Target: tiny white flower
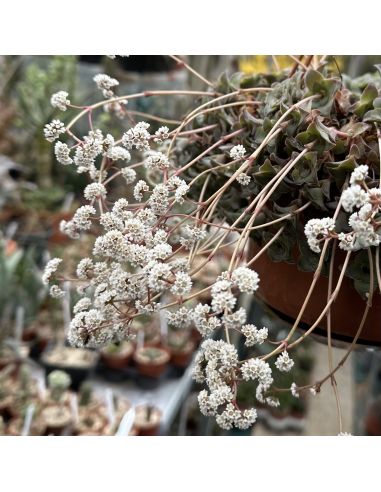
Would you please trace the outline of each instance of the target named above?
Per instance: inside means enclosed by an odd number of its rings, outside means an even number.
[[[51,102],[52,106],[59,109],[63,111],[66,111],[68,105],[70,105],[70,101],[68,98],[68,93],[65,91],[59,91],[51,96]]]
[[[294,361],[290,358],[288,353],[285,349],[278,357],[275,363],[275,365],[279,371],[284,372],[289,372],[294,365]]]
[[[235,145],[230,151],[230,157],[235,160],[243,159],[246,153],[246,150],[244,146],[240,145]]]

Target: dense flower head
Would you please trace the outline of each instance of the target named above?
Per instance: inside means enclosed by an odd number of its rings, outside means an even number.
[[[93,80],[94,80],[97,86],[102,92],[103,96],[106,98],[112,98],[114,95],[113,88],[119,85],[119,82],[115,79],[105,74],[98,74],[96,75],[95,75]]]
[[[245,343],[246,346],[252,346],[257,344],[259,345],[263,343],[267,339],[268,335],[268,329],[266,328],[258,329],[255,325],[251,324],[247,324],[242,326],[241,331],[246,338]]]
[[[236,181],[243,186],[246,186],[250,183],[251,179],[252,178],[245,173],[241,173],[236,177]]]
[[[66,144],[59,141],[57,142],[56,142],[54,150],[57,161],[63,165],[69,165],[73,163],[73,159],[70,156],[70,149],[67,144]]]
[[[64,123],[57,119],[55,119],[50,123],[46,124],[44,128],[44,135],[46,139],[50,142],[52,142],[59,138],[60,135],[66,132],[66,129]]]
[[[69,94],[65,91],[59,91],[51,96],[51,103],[54,108],[57,108],[63,111],[66,111],[68,105],[70,105],[70,99],[69,101],[68,96]]]
[[[124,134],[122,138],[122,142],[125,147],[129,149],[135,148],[142,151],[150,149],[149,142],[150,137],[150,133],[148,132],[149,124],[145,122],[140,122],[126,132]]]
[[[230,151],[230,157],[235,160],[242,159],[244,158],[246,154],[246,150],[244,146],[240,145],[235,145]]]
[[[59,266],[62,262],[62,258],[54,258],[50,260],[49,260],[45,267],[44,272],[42,276],[42,280],[45,285],[48,285],[53,275],[57,270]]]
[[[289,372],[292,368],[294,366],[294,362],[290,357],[287,351],[285,349],[278,357],[275,363],[275,365],[279,371],[284,372]]]
[[[169,128],[166,126],[161,126],[155,133],[154,142],[158,143],[162,143],[165,140],[169,138]]]
[[[150,152],[147,157],[145,161],[145,166],[149,169],[155,169],[164,170],[168,168],[169,166],[169,161],[167,156],[161,152]]]
[[[238,287],[241,292],[252,293],[258,289],[259,282],[259,278],[258,274],[254,271],[246,267],[239,267],[233,271],[232,278],[233,283]]]
[[[312,219],[308,221],[306,225],[304,230],[307,240],[309,247],[310,245],[311,250],[317,253],[321,252],[320,241],[328,237],[333,231],[334,233],[335,223],[334,219],[328,217],[321,219]]]

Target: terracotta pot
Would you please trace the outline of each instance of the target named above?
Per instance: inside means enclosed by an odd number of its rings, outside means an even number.
[[[106,349],[101,350],[101,358],[104,364],[108,367],[115,370],[120,370],[126,368],[131,360],[134,349],[134,347],[132,343],[127,342],[123,344],[123,348],[118,352],[111,352]]]
[[[158,434],[159,432],[162,416],[161,410],[155,407],[152,408],[150,418],[151,419],[147,420],[147,405],[142,405],[135,408],[136,413],[135,418],[134,426],[139,436],[153,436]]]
[[[252,267],[260,276],[259,288],[257,292],[258,296],[284,319],[292,323],[296,318],[303,303],[313,278],[313,272],[302,272],[293,264],[282,262],[272,262],[267,253],[263,253]],[[352,280],[345,276],[339,293],[331,308],[332,330],[332,337],[336,339],[351,342],[358,330],[365,307],[365,302],[353,287]],[[374,292],[373,301],[360,336],[357,343],[369,345],[381,345],[381,296]],[[305,329],[313,325],[326,305],[328,286],[328,278],[321,275],[318,280],[310,300],[299,324],[299,328]],[[336,284],[346,255],[338,248],[335,257],[335,266],[333,278],[333,289]],[[313,333],[326,336],[327,319],[325,315]],[[251,241],[249,253],[249,258],[253,257],[260,249]]]
[[[179,349],[171,347],[170,346],[171,362],[175,367],[182,368],[186,368],[191,362],[195,346],[194,342],[190,340],[186,344],[182,349]]]
[[[138,371],[141,375],[146,376],[153,378],[159,378],[165,371],[170,358],[169,353],[165,350],[160,348],[154,347],[144,347],[135,351],[134,358]],[[149,358],[145,355],[145,351],[149,348],[158,352],[158,356],[154,358]]]

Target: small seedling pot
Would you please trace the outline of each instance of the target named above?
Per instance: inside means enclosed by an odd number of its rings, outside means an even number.
[[[128,365],[132,357],[134,350],[134,345],[130,342],[122,342],[117,348],[117,349],[113,351],[114,345],[107,347],[101,350],[101,360],[108,368],[116,370],[120,370],[125,369]]]
[[[134,426],[139,436],[150,436],[157,435],[159,432],[162,418],[162,414],[161,410],[156,407],[151,407],[147,405],[140,405],[135,408],[135,421]]]
[[[146,346],[136,350],[134,356],[134,360],[136,364],[137,369],[140,375],[152,378],[160,378],[164,373],[167,367],[170,357],[168,351],[162,348]]]

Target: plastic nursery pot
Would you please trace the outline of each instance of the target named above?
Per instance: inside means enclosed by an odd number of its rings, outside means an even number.
[[[167,367],[170,357],[169,353],[165,350],[157,347],[145,346],[135,351],[134,358],[136,365],[138,371],[140,375],[152,378],[158,378],[163,375]]]
[[[132,357],[134,350],[134,345],[130,342],[126,341],[119,344],[120,345],[112,344],[101,350],[101,359],[104,364],[108,367],[112,369],[118,370],[123,369],[127,367]]]
[[[282,318],[292,323],[297,317],[313,279],[313,272],[304,272],[299,270],[295,264],[283,262],[273,262],[265,252],[256,261],[252,268],[260,275],[259,288],[257,292],[258,296]],[[365,302],[356,291],[350,278],[345,276],[338,295],[331,307],[332,331],[332,338],[350,343],[355,336],[360,324],[365,308]],[[328,278],[321,274],[299,324],[299,328],[306,329],[314,324],[327,304]],[[381,345],[381,296],[374,292],[372,306],[369,310],[366,320],[357,343],[368,345]],[[344,261],[345,253],[337,248],[335,256],[335,267],[333,277],[333,286],[336,286]],[[314,334],[326,336],[327,322],[325,315],[315,330]],[[248,258],[252,258],[260,249],[252,240],[250,246]]]
[[[68,406],[60,404],[48,404],[41,412],[41,419],[46,428],[45,433],[47,435],[53,434],[54,435],[61,435],[71,427],[72,423],[72,414],[70,409]]]
[[[98,359],[98,354],[94,351],[63,346],[57,346],[50,350],[49,349],[44,352],[41,357],[41,361],[46,370],[46,376],[54,370],[58,369],[67,372],[71,378],[71,389],[78,390],[80,386],[89,376],[95,367]]]
[[[135,418],[134,427],[137,431],[137,435],[144,436],[151,436],[156,435],[159,433],[162,417],[162,413],[160,409],[147,405],[140,405],[135,408]]]

